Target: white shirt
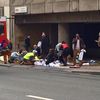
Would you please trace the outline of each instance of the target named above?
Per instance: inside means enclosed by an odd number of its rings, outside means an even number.
[[[12,52],[11,55],[11,57],[15,57],[19,55],[17,52]]]
[[[58,52],[59,51],[61,44],[62,43],[58,43],[55,48]]]
[[[76,49],[79,50],[80,50],[80,40],[78,38],[76,45]]]
[[[41,48],[42,42],[40,40],[37,45],[37,46]]]

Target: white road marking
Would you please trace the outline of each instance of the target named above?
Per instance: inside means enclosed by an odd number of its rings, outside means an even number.
[[[55,99],[46,98],[38,96],[30,95],[26,95],[26,97],[37,99],[42,100],[53,100]]]

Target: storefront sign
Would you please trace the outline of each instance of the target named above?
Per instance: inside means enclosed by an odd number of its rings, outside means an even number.
[[[21,7],[15,7],[15,13],[27,13],[27,6],[23,6]]]

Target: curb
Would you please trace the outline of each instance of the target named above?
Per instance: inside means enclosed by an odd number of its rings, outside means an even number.
[[[12,67],[14,65],[8,64],[0,64],[0,66],[8,67]]]
[[[32,66],[34,67],[30,66],[29,67],[25,66],[19,66],[12,64],[0,64],[0,66],[7,67],[21,68],[33,68],[34,70],[38,70],[52,72],[52,71],[57,72],[65,72],[63,73],[67,72],[78,73],[82,74],[80,73],[87,74],[96,75],[100,75],[100,70],[95,70],[91,69],[93,70],[87,69],[88,70],[84,69],[78,69],[74,68],[74,69],[66,67],[60,67],[62,68],[54,67],[48,67],[34,66],[36,67]]]
[[[98,75],[100,75],[100,70],[92,70],[86,69],[88,70],[82,69],[78,70],[80,69],[76,70],[78,69],[66,68],[68,67],[64,68],[60,68],[54,67],[56,68],[51,67],[47,67],[41,68],[42,67],[38,68],[40,67],[36,68],[38,67],[34,67],[35,70],[40,70],[47,71],[52,72],[50,71],[58,72],[62,72],[67,73],[65,72],[78,73],[82,74],[80,73],[85,74]]]
[[[70,72],[75,73],[80,73],[87,74],[96,75],[100,75],[100,71],[94,70],[96,71],[90,70],[81,70],[77,71],[76,69],[76,71],[73,70]]]

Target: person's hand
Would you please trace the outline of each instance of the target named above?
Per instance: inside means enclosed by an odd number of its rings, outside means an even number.
[[[95,42],[98,42],[96,39]]]

